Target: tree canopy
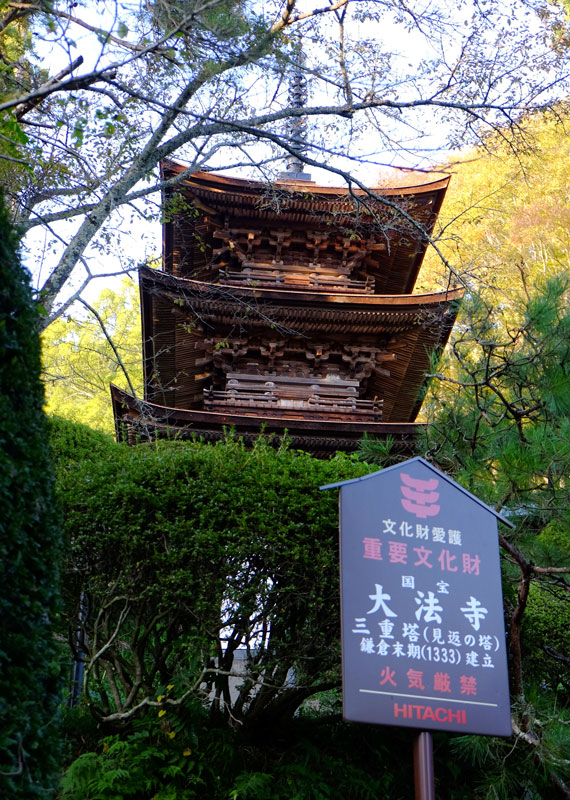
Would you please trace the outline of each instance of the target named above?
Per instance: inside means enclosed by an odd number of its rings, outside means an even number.
[[[325,168],[341,183],[365,189],[382,164],[430,168],[437,149],[479,140],[496,128],[516,148],[524,138],[526,112],[548,106],[566,90],[566,50],[552,46],[552,22],[542,3],[511,6],[497,0],[471,6],[447,5],[446,0],[412,9],[397,2],[355,2],[344,0],[324,6],[266,3],[261,7],[225,1],[133,4],[116,1],[103,5],[86,2],[76,5],[3,3],[0,29],[6,98],[1,105],[4,176],[12,192],[15,215],[27,231],[44,230],[45,259],[36,272],[49,323],[78,296],[92,275],[136,267],[140,260],[125,241],[124,230],[131,215],[144,223],[159,214],[160,160],[174,157],[185,162],[190,172],[202,168],[243,168],[263,179],[274,177],[284,157],[295,156],[312,168]],[[288,101],[286,77],[292,68],[305,72],[312,94],[293,109]],[[307,117],[312,132],[306,147],[299,138],[298,117]],[[297,38],[304,39],[305,61],[299,61]],[[54,65],[52,73],[42,66],[48,58]]]
[[[483,295],[494,307],[498,315],[501,310],[512,319],[517,307],[537,281],[567,272],[570,242],[568,236],[568,193],[570,186],[570,175],[567,167],[569,154],[568,115],[564,106],[560,104],[554,116],[539,114],[530,115],[526,121],[527,144],[515,152],[501,135],[488,137],[484,147],[467,149],[454,154],[447,164],[453,175],[440,218],[442,227],[441,248],[460,273],[469,289]],[[437,269],[437,263],[430,257],[426,269]],[[432,285],[442,278],[433,276]]]

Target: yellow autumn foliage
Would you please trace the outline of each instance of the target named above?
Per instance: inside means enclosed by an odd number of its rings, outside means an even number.
[[[493,298],[493,305],[503,304],[514,313],[518,299],[539,280],[567,271],[570,249],[570,118],[561,112],[557,115],[536,115],[528,124],[529,133],[516,153],[505,138],[495,137],[487,141],[485,147],[461,153],[445,166],[453,177],[440,215],[441,235],[440,247],[465,285]],[[428,254],[419,281],[433,288],[441,286],[446,274],[433,251]]]
[[[129,390],[125,375],[97,319],[85,309],[79,318],[60,318],[50,325],[43,334],[43,377],[46,389],[46,411],[112,434],[114,427],[109,388],[111,382]],[[136,281],[126,277],[118,290],[106,289],[91,304],[100,316],[137,393],[142,396],[142,355],[138,288]]]

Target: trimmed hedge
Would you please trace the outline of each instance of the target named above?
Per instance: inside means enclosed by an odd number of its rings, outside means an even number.
[[[182,695],[219,653],[227,636],[257,650],[256,668],[265,675],[275,672],[266,691],[232,712],[261,724],[266,711],[290,717],[311,689],[295,692],[287,685],[287,672],[294,668],[298,681],[310,686],[338,679],[338,492],[319,492],[320,485],[368,473],[372,468],[341,454],[329,461],[319,461],[306,454],[273,449],[261,439],[251,451],[234,439],[213,446],[196,443],[164,442],[130,448],[60,420],[52,422],[52,441],[57,456],[58,483],[67,529],[65,594],[69,624],[73,625],[81,592],[89,596],[87,663],[111,631],[119,630],[88,675],[88,700],[95,715],[102,720],[131,709],[136,703],[161,692],[160,686],[179,680]],[[231,650],[225,655],[225,669],[231,669]]]

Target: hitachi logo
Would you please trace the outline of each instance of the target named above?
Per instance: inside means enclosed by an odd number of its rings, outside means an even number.
[[[467,722],[465,710],[448,708],[443,707],[433,708],[429,706],[410,704],[402,704],[394,703],[394,718],[403,717],[404,719],[427,720],[433,720],[439,722],[454,722],[464,726]]]

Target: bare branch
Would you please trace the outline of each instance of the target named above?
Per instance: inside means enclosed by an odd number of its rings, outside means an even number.
[[[131,394],[136,398],[136,393],[127,370],[110,334],[109,333],[99,313],[86,301],[82,298],[78,296],[77,300],[83,304],[97,320],[104,335],[111,348],[128,384]]]
[[[116,75],[116,68],[113,66],[97,71],[82,76],[72,77],[66,80],[51,79],[37,89],[22,96],[17,97],[0,104],[0,111],[8,110],[21,106],[25,107],[21,114],[21,118],[48,96],[56,92],[70,92],[87,88],[95,82],[113,80]],[[69,73],[73,67],[65,69],[64,74]],[[82,63],[83,59],[80,57]]]
[[[55,76],[42,85],[36,92],[48,91],[59,83],[69,74],[82,64],[84,60],[83,56],[79,56],[68,66]],[[20,122],[28,112],[37,107],[46,94],[40,94],[27,102],[23,102],[19,108],[15,111],[15,117]]]
[[[349,0],[339,0],[329,6],[313,9],[311,11],[292,16],[292,13],[296,5],[296,0],[287,0],[286,7],[281,19],[272,26],[271,33],[276,33],[284,28],[292,25],[304,20],[322,15],[327,13],[336,11],[344,7],[348,4]]]

